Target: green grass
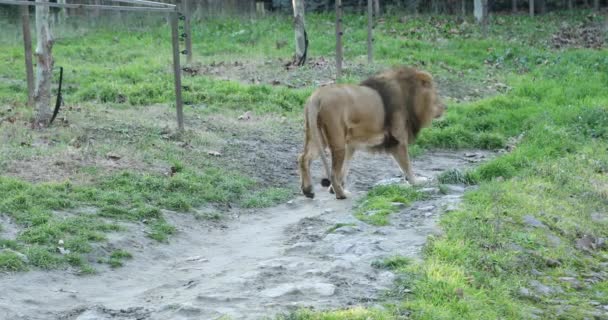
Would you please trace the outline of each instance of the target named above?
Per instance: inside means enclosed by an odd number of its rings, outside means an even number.
[[[479,188],[466,194],[462,207],[441,217],[442,235],[430,238],[420,263],[397,257],[375,263],[377,267],[393,269],[399,276],[383,311],[361,308],[329,312],[298,311],[279,318],[286,319],[396,319],[408,316],[414,319],[525,319],[536,313],[543,319],[593,319],[594,301],[608,306],[605,264],[608,260],[606,247],[585,252],[575,244],[585,234],[598,238],[608,238],[608,221],[599,219],[608,204],[608,54],[606,49],[550,49],[551,36],[565,23],[574,25],[587,19],[588,10],[568,13],[553,13],[536,17],[495,15],[489,37],[483,40],[471,18],[461,25],[451,16],[418,16],[401,23],[399,14],[388,15],[375,28],[375,58],[378,64],[368,69],[396,64],[415,65],[430,71],[441,81],[440,91],[450,98],[447,114],[422,133],[411,151],[415,155],[432,148],[470,148],[499,149],[511,144],[509,139],[523,134],[514,150],[467,172],[449,171],[440,177],[441,183],[479,184]],[[281,202],[289,195],[282,187],[250,193],[255,181],[220,167],[204,157],[205,150],[232,136],[210,135],[194,130],[180,137],[165,134],[162,126],[136,122],[133,126],[123,123],[154,109],[142,106],[172,103],[171,61],[168,26],[149,22],[146,26],[125,24],[80,30],[63,28],[55,45],[56,65],[67,67],[65,98],[68,105],[89,106],[89,102],[101,103],[119,112],[109,124],[105,121],[86,127],[87,133],[103,141],[96,153],[103,155],[120,147],[140,155],[144,160],[159,159],[175,168],[173,177],[143,170],[107,173],[95,166],[78,173],[93,179],[87,183],[29,183],[0,176],[0,203],[0,209],[25,229],[15,240],[1,240],[0,250],[0,270],[18,271],[33,267],[47,269],[72,266],[87,274],[94,271],[84,258],[107,233],[121,230],[117,221],[137,221],[146,224],[149,237],[164,242],[176,230],[165,221],[160,209],[187,211],[207,203],[220,206],[234,203],[253,208]],[[194,24],[194,59],[200,63],[290,58],[294,49],[289,45],[276,50],[275,41],[293,39],[291,16],[269,16],[263,19],[213,18]],[[187,119],[223,113],[232,116],[248,109],[260,114],[279,114],[293,119],[300,116],[302,104],[313,88],[294,89],[264,85],[249,85],[199,76],[184,78]],[[0,60],[0,105],[17,107],[25,120],[29,113],[22,108],[25,98],[22,48],[16,27],[2,25]],[[390,214],[398,210],[393,201],[408,205],[422,197],[415,189],[401,186],[386,186],[373,189],[357,206],[356,216],[369,224],[388,224]],[[28,160],[44,153],[66,151],[78,128],[61,131],[55,137],[56,145],[45,151],[29,147],[41,137],[3,123],[1,169],[11,160]],[[332,59],[334,45],[333,17],[327,13],[306,16],[311,37],[310,57]],[[345,59],[354,64],[365,61],[365,18],[359,14],[345,16]],[[530,288],[532,279],[560,289],[549,295],[521,295],[521,288]],[[342,82],[356,82],[366,74],[347,70]],[[559,279],[572,276],[586,285],[577,289]],[[547,228],[533,228],[524,222],[528,215],[542,222]],[[55,247],[61,239],[72,253],[61,256]],[[500,91],[486,89],[499,81],[509,87]],[[160,121],[164,115],[151,114],[149,122]],[[176,144],[185,142],[195,147],[187,151]],[[94,212],[80,212],[83,207],[96,207]],[[75,213],[60,218],[54,211]],[[27,265],[17,252],[27,256]],[[605,280],[594,281],[594,274]]]
[[[132,258],[132,254],[126,251],[120,249],[112,252],[107,262],[112,268],[115,268],[123,266],[123,260]]]
[[[359,203],[355,212],[355,216],[362,221],[375,225],[387,225],[389,222],[389,215],[400,210],[401,205],[408,206],[413,202],[424,198],[424,194],[419,192],[415,189],[410,187],[398,185],[388,185],[386,186],[380,186],[373,189]]]

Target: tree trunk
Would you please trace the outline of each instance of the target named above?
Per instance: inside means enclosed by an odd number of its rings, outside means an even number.
[[[594,9],[595,11],[599,11],[600,9],[600,1],[598,0],[594,0]]]
[[[305,14],[304,0],[292,0],[294,16],[295,43],[296,52],[296,61],[300,61],[304,57],[306,48],[305,25],[304,13]]]
[[[488,27],[489,21],[488,14],[489,16],[488,0],[475,0],[474,3],[474,11],[475,17],[478,23],[480,23],[482,28],[482,34],[484,38],[487,37],[488,33]]]
[[[373,34],[372,30],[373,26],[373,0],[368,0],[368,37],[367,41],[368,55],[368,62],[370,65],[373,61]]]
[[[535,9],[534,0],[529,0],[529,13],[531,17],[534,17],[534,11]]]
[[[465,17],[467,12],[466,10],[467,6],[466,5],[466,0],[461,0],[461,13],[463,17]]]
[[[34,80],[33,64],[32,59],[32,42],[30,28],[29,10],[30,6],[21,6],[20,8],[22,15],[22,25],[24,46],[25,60],[26,74],[27,78],[28,98],[28,106],[32,107],[34,104],[35,87]]]
[[[38,123],[47,124],[50,119],[52,114],[51,103],[51,89],[53,62],[52,53],[53,42],[50,27],[50,11],[48,6],[36,6],[36,31],[37,39],[36,56],[37,62],[36,73],[35,102],[37,111],[36,120]],[[48,0],[35,0],[38,2],[48,2]]]
[[[185,20],[184,19],[185,42],[186,48],[187,64],[192,64],[193,53],[192,52],[192,43],[191,20],[191,0],[183,0],[183,5]]]
[[[342,0],[335,0],[336,24],[336,79],[339,79],[341,77],[342,69],[343,52],[342,41]]]
[[[547,10],[546,9],[546,0],[537,0],[538,6],[538,10],[540,14],[545,14]]]
[[[517,0],[512,0],[512,13],[516,13],[517,11]]]
[[[380,16],[381,12],[380,11],[380,0],[374,0],[374,13],[376,16]]]
[[[573,9],[573,2],[572,0],[568,0],[568,9],[571,10]]]
[[[474,15],[478,23],[481,23],[483,18],[483,5],[482,0],[474,0]]]

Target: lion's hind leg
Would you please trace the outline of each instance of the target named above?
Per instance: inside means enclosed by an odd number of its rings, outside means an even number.
[[[303,194],[307,197],[312,199],[315,195],[314,193],[310,171],[310,166],[312,161],[317,155],[316,148],[311,148],[310,144],[306,144],[304,150],[298,158],[301,183],[301,189]]]

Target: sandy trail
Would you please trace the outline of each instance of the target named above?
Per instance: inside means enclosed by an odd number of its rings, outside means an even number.
[[[173,213],[165,215],[180,231],[165,246],[151,241],[134,224],[131,232],[112,235],[111,245],[126,247],[135,257],[117,270],[104,270],[93,276],[78,276],[65,271],[38,271],[0,275],[0,319],[216,319],[226,316],[232,319],[258,319],[302,307],[325,309],[345,307],[359,304],[373,305],[381,292],[392,285],[394,276],[391,272],[371,267],[373,261],[395,255],[417,257],[429,233],[437,232],[435,221],[441,213],[456,207],[466,189],[461,186],[450,186],[448,194],[440,194],[434,182],[423,190],[432,196],[392,215],[390,225],[379,227],[363,223],[353,217],[352,210],[357,197],[372,184],[384,179],[393,179],[400,173],[395,164],[385,156],[357,155],[351,170],[353,197],[344,201],[336,201],[331,195],[317,187],[317,199],[311,200],[300,196],[285,204],[264,210],[233,212],[234,217],[220,227],[194,219],[192,215]],[[444,170],[467,167],[491,154],[459,150],[455,152],[433,152],[414,160],[414,169],[417,175],[433,177]],[[338,223],[348,225],[331,232],[327,231]],[[318,163],[313,176],[320,177]]]

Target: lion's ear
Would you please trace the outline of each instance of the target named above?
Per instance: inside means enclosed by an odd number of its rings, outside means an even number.
[[[422,86],[426,87],[430,87],[432,83],[433,79],[431,75],[429,73],[422,71],[416,71],[416,79],[418,79],[422,85]]]

